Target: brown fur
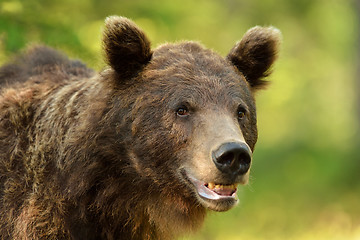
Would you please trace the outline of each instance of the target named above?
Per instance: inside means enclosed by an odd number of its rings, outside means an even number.
[[[231,51],[229,61],[193,42],[163,45],[152,52],[145,34],[128,19],[113,17],[107,19],[104,34],[104,48],[109,68],[97,74],[78,61],[70,60],[53,50],[45,47],[35,47],[12,63],[0,68],[0,83],[3,87],[0,96],[0,239],[171,239],[181,233],[195,230],[200,227],[206,214],[206,207],[199,203],[193,192],[178,175],[185,164],[191,165],[194,154],[198,154],[197,139],[192,133],[204,132],[198,119],[193,125],[176,118],[175,109],[184,101],[198,111],[202,119],[207,119],[203,113],[215,114],[220,112],[227,116],[237,100],[244,103],[249,110],[248,117],[240,126],[245,140],[253,151],[257,139],[256,118],[253,91],[273,61],[277,48],[263,43],[261,53],[268,55],[260,67],[254,62],[257,73],[248,66],[245,76],[251,76],[249,83],[243,78],[241,63],[259,53],[250,54],[255,44],[246,44]],[[227,178],[214,171],[213,178],[223,181]],[[194,165],[193,170],[199,169],[199,176],[206,170]],[[267,35],[271,39],[267,42],[276,42],[278,38]],[[245,56],[239,57],[243,52],[247,52]]]

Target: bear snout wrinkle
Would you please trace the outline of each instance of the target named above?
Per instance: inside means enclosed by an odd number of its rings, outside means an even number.
[[[240,142],[229,142],[222,144],[219,148],[212,152],[212,159],[217,168],[222,172],[232,177],[235,177],[247,173],[250,168],[251,163],[252,159],[252,154],[247,144]]]

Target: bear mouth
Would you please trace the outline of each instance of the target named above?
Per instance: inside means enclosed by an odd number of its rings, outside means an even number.
[[[204,198],[211,200],[217,200],[225,198],[234,198],[238,195],[236,195],[237,191],[237,184],[226,185],[222,184],[217,184],[213,182],[208,182],[210,183],[203,182],[189,175],[187,175],[187,176],[191,182],[195,187],[199,195]]]
[[[199,197],[200,201],[205,207],[215,211],[227,211],[238,203],[237,190],[237,183],[231,184],[223,184],[212,182],[205,182],[198,179],[188,174],[183,169],[182,174],[185,180],[191,184],[196,193]]]

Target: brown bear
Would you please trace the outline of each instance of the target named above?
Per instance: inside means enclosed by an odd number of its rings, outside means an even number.
[[[105,25],[103,43],[108,68],[98,73],[88,68],[81,62],[69,59],[56,51],[46,47],[35,47],[0,69],[0,211],[0,239],[173,239],[180,234],[198,229],[208,210],[227,211],[238,203],[236,194],[238,184],[247,184],[257,133],[254,93],[267,84],[264,80],[277,56],[280,39],[280,31],[271,27],[255,27],[249,30],[224,58],[195,42],[187,41],[174,44],[164,44],[152,51],[147,37],[131,20],[121,17],[108,17]]]

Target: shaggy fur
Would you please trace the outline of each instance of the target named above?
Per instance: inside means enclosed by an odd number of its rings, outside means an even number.
[[[260,80],[275,59],[277,48],[278,32],[270,28],[251,32],[230,52],[227,60],[193,42],[163,45],[152,52],[147,37],[136,25],[126,18],[112,17],[107,19],[104,34],[104,49],[109,68],[99,73],[94,72],[78,61],[70,60],[56,51],[46,47],[34,47],[11,63],[0,68],[0,180],[0,239],[171,239],[184,232],[194,231],[200,227],[206,214],[206,206],[200,204],[192,189],[179,177],[180,170],[198,160],[193,158],[200,150],[198,137],[204,130],[200,120],[186,121],[176,116],[176,109],[185,103],[189,105],[192,112],[198,112],[199,119],[209,119],[221,112],[225,115],[235,114],[239,102],[247,108],[247,117],[237,128],[241,129],[246,142],[253,151],[257,139],[256,118],[253,91],[263,84]],[[213,170],[207,176],[225,182],[226,177]],[[206,171],[193,167],[192,171],[202,174]],[[235,119],[232,115],[226,119]]]

